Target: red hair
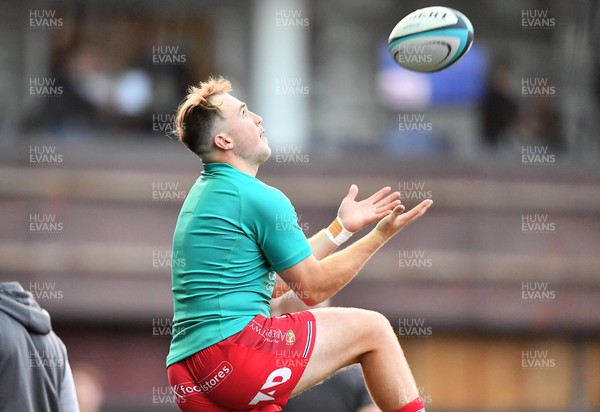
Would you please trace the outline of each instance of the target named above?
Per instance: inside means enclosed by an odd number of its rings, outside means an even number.
[[[227,93],[231,91],[232,87],[230,82],[221,76],[217,78],[210,77],[207,81],[199,83],[198,86],[190,86],[188,90],[188,94],[178,108],[175,123],[175,132],[180,141],[184,143],[188,149],[195,153],[201,158],[212,151],[212,129],[215,119],[224,117],[219,107],[211,103],[210,98],[215,95]]]

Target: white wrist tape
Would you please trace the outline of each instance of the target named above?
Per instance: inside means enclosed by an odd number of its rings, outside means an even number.
[[[345,229],[339,217],[336,218],[329,226],[325,231],[330,240],[338,246],[339,246],[350,238],[354,233]]]

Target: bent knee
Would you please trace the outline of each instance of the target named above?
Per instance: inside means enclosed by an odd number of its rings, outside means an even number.
[[[368,313],[369,319],[375,327],[379,328],[382,330],[388,330],[392,332],[393,332],[392,326],[387,317],[386,317],[382,314],[378,312],[372,311],[367,311]]]
[[[367,310],[362,310],[361,316],[361,322],[363,326],[361,340],[365,344],[368,351],[380,348],[399,345],[398,339],[390,322],[385,316],[378,312]]]
[[[365,330],[380,337],[383,334],[390,335],[395,337],[395,333],[389,321],[385,316],[378,312],[370,310],[360,309],[355,309],[359,312],[355,314],[360,320]]]

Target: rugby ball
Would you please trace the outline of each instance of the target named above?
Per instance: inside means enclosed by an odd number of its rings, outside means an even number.
[[[474,35],[473,26],[467,17],[459,11],[450,8],[438,6],[434,6],[416,10],[405,17],[393,28],[388,40],[388,51],[396,62],[403,67],[413,71],[426,73],[440,71],[454,64],[467,53],[472,44]]]

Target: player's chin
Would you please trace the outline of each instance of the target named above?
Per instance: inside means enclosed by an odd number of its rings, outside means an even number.
[[[265,151],[268,151],[270,156],[271,150],[271,148],[270,148],[268,139],[264,137],[261,137],[261,138],[263,141],[265,149]]]
[[[267,146],[263,152],[262,152],[259,161],[260,159],[260,164],[262,164],[266,162],[271,156],[272,150]]]

